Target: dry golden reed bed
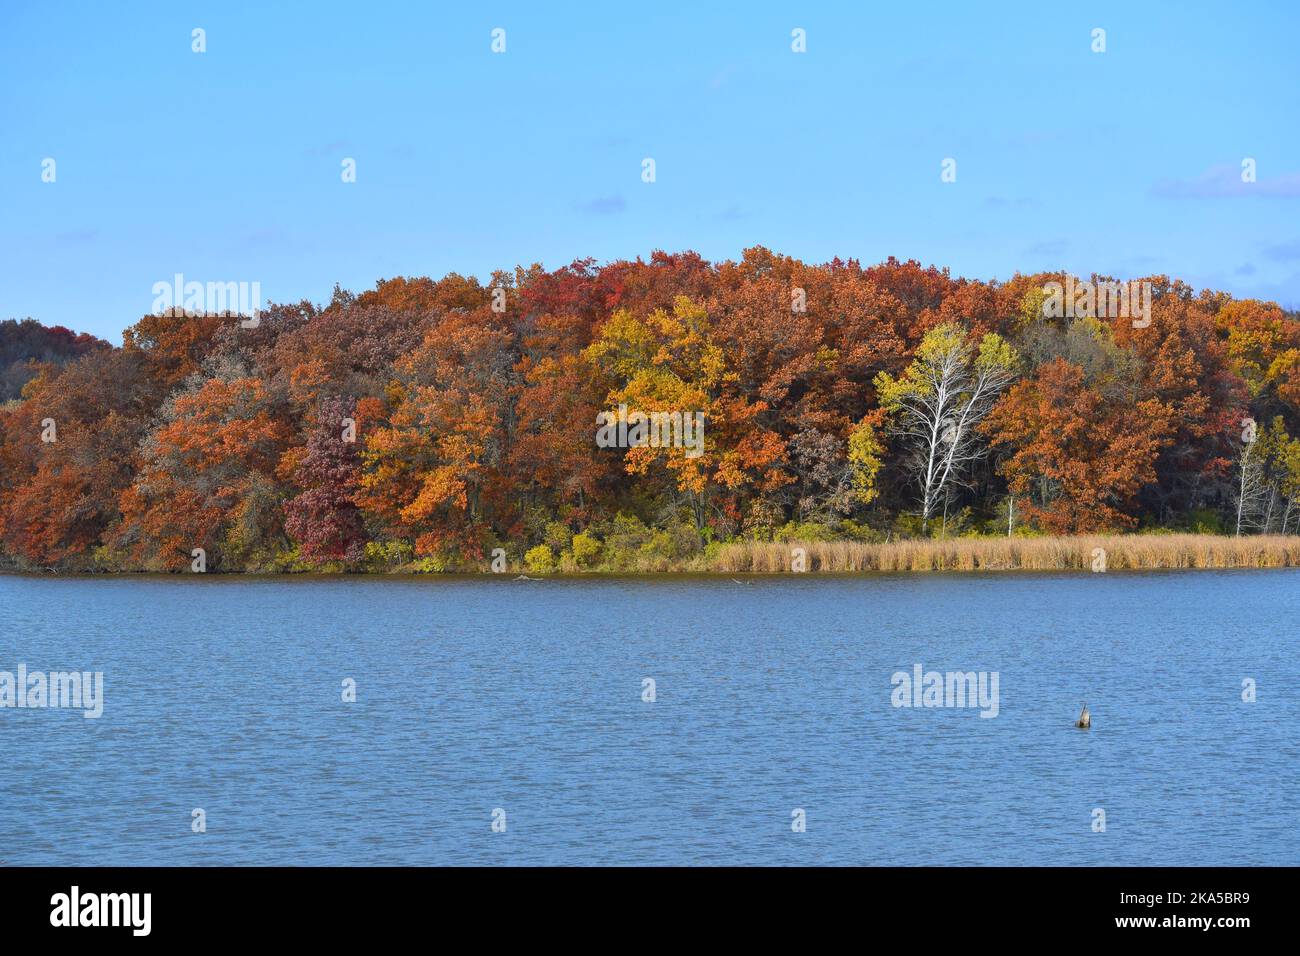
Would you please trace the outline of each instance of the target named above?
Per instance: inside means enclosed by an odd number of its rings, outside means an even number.
[[[1094,548],[1105,550],[1105,570],[1267,568],[1300,567],[1300,536],[1248,536],[1238,537],[1190,534],[1016,538],[968,538],[941,540],[910,540],[881,544],[854,542],[738,542],[724,545],[713,568],[718,572],[790,572],[792,549],[805,548],[808,572],[1025,570],[1030,571],[1093,570]]]

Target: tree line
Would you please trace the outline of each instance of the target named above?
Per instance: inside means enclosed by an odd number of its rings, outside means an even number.
[[[690,252],[599,265],[589,258],[549,272],[538,265],[476,278],[394,278],[358,295],[336,288],[330,302],[269,304],[254,327],[235,316],[170,312],[146,315],[125,331],[120,348],[28,321],[0,323],[0,369],[10,386],[0,406],[0,561],[12,568],[183,570],[201,548],[209,570],[482,570],[496,553],[537,568],[660,568],[739,539],[819,541],[1172,530],[1295,533],[1300,525],[1300,320],[1294,311],[1150,276],[1150,315],[1143,321],[1046,308],[1050,284],[1076,281],[1057,271],[984,283],[895,258],[868,268],[853,260],[811,265],[758,247],[716,265]],[[596,440],[598,416],[621,406],[649,413],[703,414],[703,449],[644,444],[604,448]]]

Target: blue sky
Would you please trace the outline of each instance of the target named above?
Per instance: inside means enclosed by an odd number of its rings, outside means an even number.
[[[31,316],[120,341],[121,330],[151,309],[155,281],[260,281],[264,299],[326,301],[335,283],[359,291],[391,275],[477,274],[539,261],[550,269],[587,255],[606,260],[688,248],[717,261],[758,243],[802,259],[912,257],[982,279],[1054,267],[1126,277],[1156,273],[1300,306],[1300,5],[1207,3],[899,4],[855,3],[516,3],[41,3],[6,0],[0,6],[0,318]],[[1241,184],[1240,163],[1255,158],[1258,182]],[[191,52],[192,28],[206,29],[207,53]],[[807,53],[790,51],[793,28],[807,30]],[[343,158],[356,159],[357,183],[340,181]],[[656,183],[641,182],[642,158],[656,159]],[[940,182],[941,162],[957,160],[957,182]],[[506,29],[506,53],[490,51],[494,27]],[[56,159],[56,182],[41,182],[43,158]],[[1106,29],[1106,53],[1093,53],[1091,31]]]

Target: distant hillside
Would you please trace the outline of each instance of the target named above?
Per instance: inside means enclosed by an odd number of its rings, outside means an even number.
[[[31,318],[19,321],[14,319],[0,321],[0,402],[18,398],[24,384],[36,374],[30,362],[65,364],[93,350],[110,347],[108,343],[87,333],[75,333],[61,326],[46,327]]]

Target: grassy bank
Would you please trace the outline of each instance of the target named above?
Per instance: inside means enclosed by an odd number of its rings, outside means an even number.
[[[796,552],[803,549],[802,569],[809,573],[1024,571],[1058,571],[1275,568],[1300,567],[1300,535],[1234,536],[1182,533],[1074,536],[1070,537],[972,537],[945,539],[906,539],[885,544],[850,540],[767,542],[739,540],[676,554],[648,547],[631,550],[578,548],[587,558],[579,565],[567,548],[558,561],[549,549],[534,548],[521,559],[509,560],[498,572],[509,577],[523,573],[534,577],[624,575],[786,573],[795,572]],[[277,562],[250,570],[208,569],[206,573],[304,576],[354,573],[384,575],[482,574],[490,569],[484,561],[439,562],[403,561],[348,568],[338,564],[314,565],[291,561]],[[130,574],[159,573],[160,569],[101,564],[87,567],[45,568],[0,560],[0,573]],[[161,573],[190,574],[188,569]]]
[[[919,539],[880,544],[845,541],[797,543],[735,542],[724,545],[713,562],[713,570],[729,573],[771,573],[792,571],[792,550],[804,548],[807,572],[1036,570],[1093,570],[1096,548],[1104,552],[1105,570],[1272,568],[1300,566],[1300,536],[1252,536],[1236,537],[1190,534],[1021,538],[969,538],[942,540]]]

